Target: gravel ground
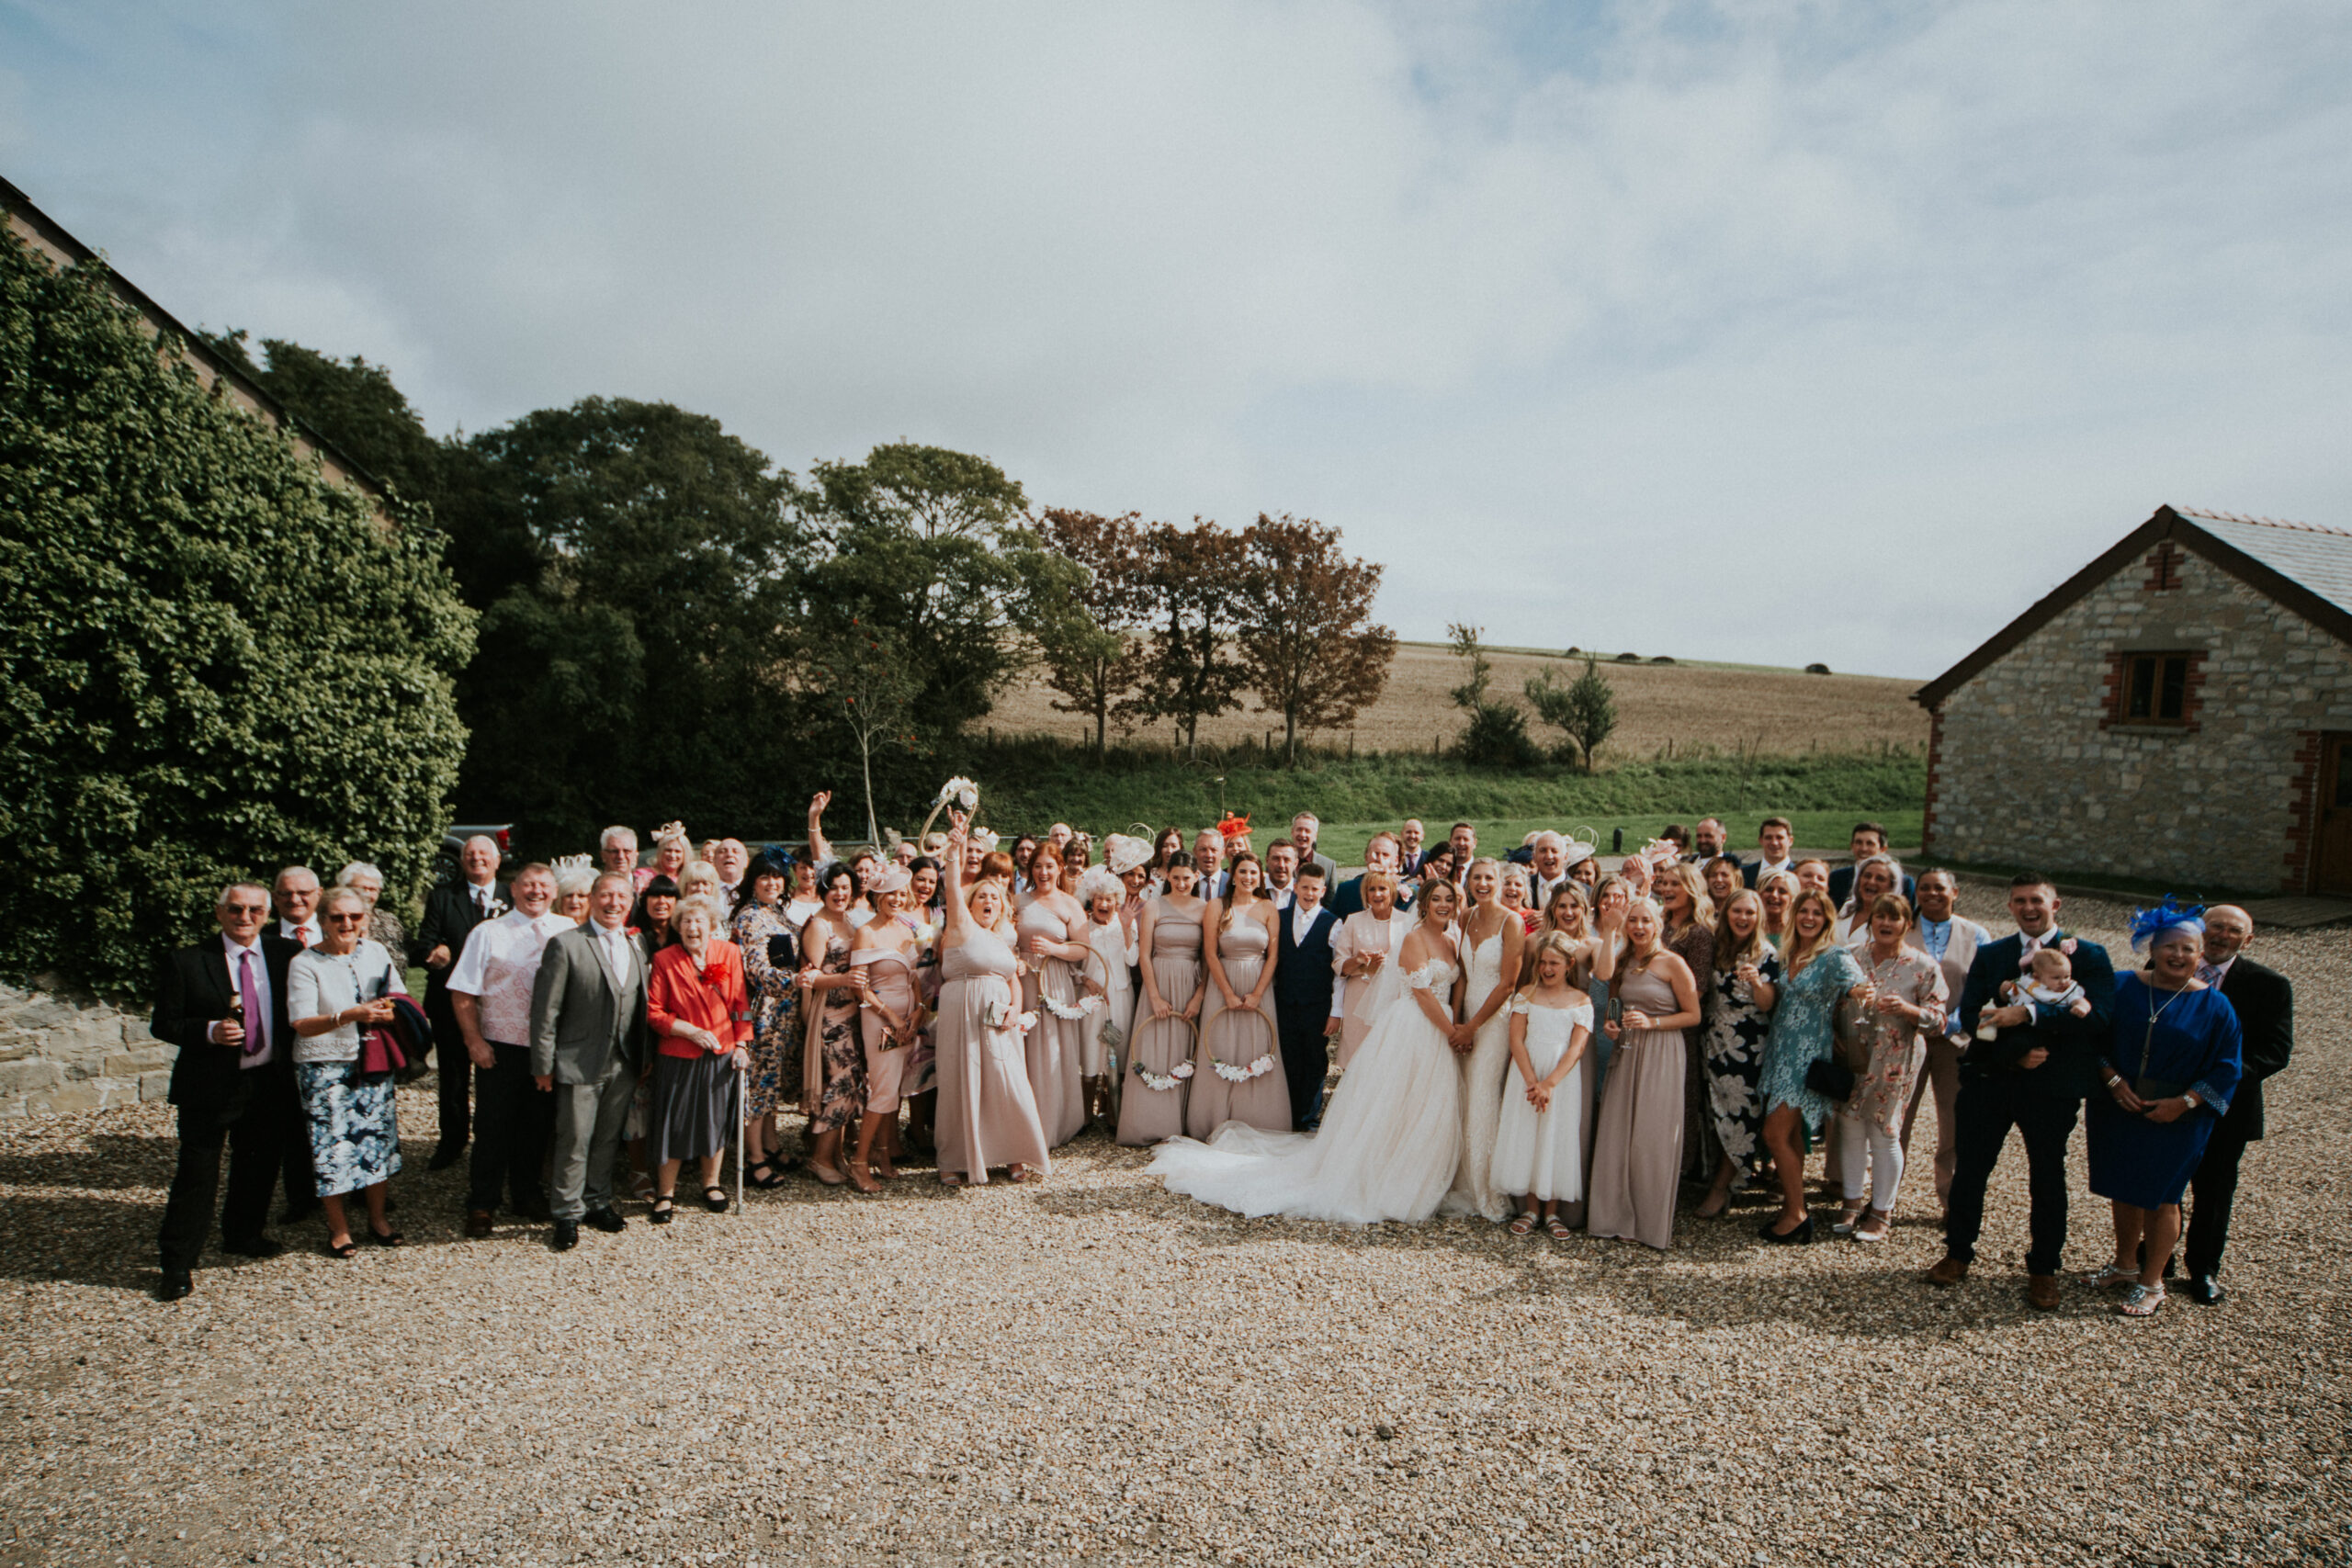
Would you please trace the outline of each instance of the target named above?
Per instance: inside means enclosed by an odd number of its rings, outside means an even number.
[[[429,1082],[402,1098],[413,1172],[394,1184],[408,1248],[334,1262],[308,1226],[278,1260],[208,1259],[188,1302],[153,1303],[153,1236],[174,1147],[157,1108],[133,1108],[0,1133],[0,1267],[18,1320],[0,1410],[0,1562],[2308,1562],[2345,1559],[2346,1366],[2352,1323],[2340,1262],[2352,1192],[2327,1107],[2347,1098],[2346,935],[2265,933],[2258,953],[2295,978],[2303,1006],[2298,1062],[2273,1089],[2270,1138],[2250,1155],[2222,1308],[2174,1300],[2155,1320],[2126,1324],[2079,1284],[2050,1315],[2024,1309],[2022,1154],[2012,1145],[1974,1280],[1951,1293],[1918,1282],[1940,1249],[1924,1180],[1910,1190],[1891,1244],[1767,1250],[1752,1238],[1762,1201],[1686,1228],[1668,1255],[1613,1242],[1515,1240],[1477,1221],[1370,1229],[1235,1218],[1170,1197],[1139,1175],[1142,1156],[1089,1137],[1040,1185],[944,1193],[922,1172],[870,1201],[794,1181],[732,1216],[692,1213],[551,1255],[533,1226],[463,1242],[454,1173],[428,1177]],[[2076,1176],[2070,1271],[2105,1257],[2106,1216]],[[2067,924],[2110,935],[2120,911],[2077,901]]]

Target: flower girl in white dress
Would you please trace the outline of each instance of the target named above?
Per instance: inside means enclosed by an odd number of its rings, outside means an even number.
[[[1565,933],[1550,932],[1535,946],[1535,979],[1510,1000],[1510,1043],[1513,1072],[1505,1088],[1491,1170],[1494,1188],[1517,1199],[1521,1210],[1509,1227],[1514,1235],[1527,1235],[1541,1220],[1555,1239],[1566,1239],[1571,1232],[1558,1207],[1584,1200],[1584,1077],[1577,1068],[1592,1034],[1593,1012],[1589,996],[1568,984],[1577,951]]]

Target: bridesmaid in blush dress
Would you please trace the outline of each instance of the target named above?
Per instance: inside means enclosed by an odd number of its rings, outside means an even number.
[[[1360,881],[1363,908],[1341,919],[1331,936],[1332,967],[1345,988],[1342,1003],[1342,1025],[1335,1059],[1342,1074],[1376,1022],[1371,1005],[1383,970],[1395,959],[1412,922],[1396,914],[1396,876],[1393,872],[1377,867],[1366,871]]]
[[[985,876],[967,891],[963,878],[966,819],[956,813],[945,869],[939,1008],[935,1029],[938,1084],[936,1131],[940,1179],[944,1185],[986,1184],[989,1168],[1004,1165],[1016,1183],[1050,1170],[1049,1156],[1025,1068],[1019,1018],[1018,962],[1011,947],[993,929],[1004,917],[1010,894],[1004,882]]]
[[[1141,997],[1130,1044],[1131,1061],[1122,1095],[1117,1142],[1139,1147],[1184,1134],[1196,1021],[1203,1004],[1202,942],[1205,905],[1192,893],[1198,877],[1189,854],[1180,849],[1170,852],[1165,869],[1166,891],[1144,907],[1138,937],[1145,960],[1140,970]]]
[[[1623,924],[1624,949],[1611,984],[1622,1006],[1622,1019],[1603,1025],[1618,1045],[1599,1115],[1589,1194],[1588,1227],[1591,1235],[1628,1239],[1659,1249],[1670,1247],[1681,1164],[1686,1046],[1684,1032],[1699,1025],[1701,1015],[1695,979],[1681,957],[1662,947],[1663,916],[1656,904],[1644,897],[1630,904]]]
[[[1075,1136],[1085,1125],[1084,1036],[1092,1016],[1082,1009],[1081,966],[1089,953],[1084,939],[1085,915],[1076,897],[1063,888],[1063,864],[1059,850],[1048,840],[1033,852],[1028,864],[1032,895],[1016,915],[1020,951],[1028,966],[1022,982],[1023,1008],[1037,1018],[1024,1043],[1027,1072],[1049,1146],[1058,1146]]]
[[[1186,1119],[1188,1134],[1204,1142],[1224,1122],[1236,1121],[1270,1132],[1289,1133],[1293,1122],[1271,992],[1280,955],[1272,941],[1278,919],[1272,901],[1262,893],[1263,871],[1256,856],[1245,850],[1233,860],[1227,895],[1221,907],[1212,904],[1204,923],[1204,972],[1208,978]],[[1227,1077],[1227,1072],[1251,1074],[1246,1082]]]
[[[1511,1215],[1510,1197],[1498,1187],[1493,1173],[1494,1154],[1502,1115],[1506,1079],[1511,1068],[1510,1014],[1505,1010],[1521,964],[1525,926],[1499,899],[1503,871],[1498,862],[1484,856],[1474,862],[1464,879],[1471,907],[1463,919],[1463,1019],[1451,1040],[1463,1070],[1464,1135],[1456,1179],[1441,1212],[1452,1214],[1476,1214],[1498,1224]],[[1423,919],[1433,918],[1425,906]]]

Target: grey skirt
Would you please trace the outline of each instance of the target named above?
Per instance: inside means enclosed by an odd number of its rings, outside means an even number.
[[[731,1066],[731,1054],[701,1053],[692,1059],[662,1055],[656,1057],[652,1084],[652,1106],[649,1130],[648,1162],[701,1158],[720,1152],[725,1145],[735,1100],[737,1072]]]

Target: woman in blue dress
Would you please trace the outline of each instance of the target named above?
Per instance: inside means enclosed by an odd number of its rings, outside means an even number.
[[[2164,1303],[2163,1271],[2180,1234],[2180,1199],[2242,1077],[2242,1028],[2232,1003],[2197,976],[2204,928],[2201,909],[2182,908],[2168,897],[2158,908],[2135,913],[2132,945],[2148,953],[2146,969],[2117,977],[2109,1043],[2099,1066],[2104,1092],[2091,1094],[2086,1105],[2089,1189],[2113,1204],[2116,1258],[2090,1277],[2094,1284],[2129,1286],[2118,1311],[2132,1317],[2152,1316]]]
[[[1783,1210],[1759,1228],[1759,1235],[1770,1244],[1802,1245],[1814,1240],[1814,1224],[1805,1202],[1804,1161],[1835,1106],[1806,1082],[1813,1063],[1829,1059],[1834,1049],[1834,1014],[1840,1000],[1868,989],[1867,977],[1852,953],[1835,942],[1836,911],[1825,891],[1807,889],[1798,895],[1790,911],[1790,932],[1781,954],[1784,974],[1757,1087],[1766,1107],[1761,1138],[1771,1156],[1783,1201]]]

